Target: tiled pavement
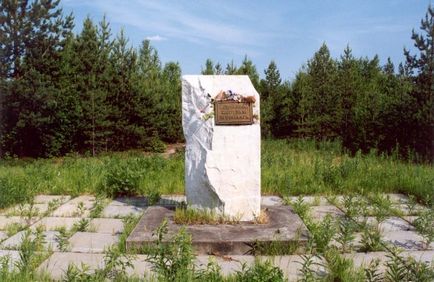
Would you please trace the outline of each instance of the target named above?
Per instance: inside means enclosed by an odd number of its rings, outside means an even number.
[[[129,215],[140,216],[147,207],[147,202],[145,198],[119,198],[109,202],[105,202],[101,212],[96,217],[92,217],[92,210],[101,203],[93,196],[86,195],[73,198],[66,196],[54,196],[40,195],[35,198],[33,206],[27,205],[17,206],[0,212],[0,257],[9,257],[9,268],[13,268],[15,262],[20,260],[18,249],[26,230],[40,230],[45,238],[44,247],[52,254],[39,266],[38,271],[46,271],[55,279],[61,279],[70,263],[79,266],[83,263],[93,269],[104,267],[104,253],[107,248],[118,243],[124,228],[123,218]],[[404,256],[413,256],[416,260],[432,263],[434,259],[434,244],[424,249],[422,236],[416,232],[413,223],[417,215],[407,216],[408,212],[403,212],[399,214],[389,214],[379,225],[382,240],[389,246],[395,246],[401,249]],[[327,215],[337,218],[345,215],[344,198],[340,197],[331,198],[306,196],[302,201],[310,206],[310,214],[315,221],[320,221]],[[252,264],[256,258],[252,256],[240,256],[220,257],[198,256],[195,263],[200,267],[205,267],[210,259],[216,260],[225,275],[241,269],[241,263]],[[290,281],[297,280],[301,274],[302,257],[298,255],[286,255],[288,256],[259,257],[263,260],[268,259],[281,268]],[[367,266],[371,260],[378,258],[383,264],[388,260],[386,252],[373,252],[363,253],[355,250],[342,256],[353,260],[355,266],[360,267]],[[151,267],[145,260],[145,255],[135,255],[131,260],[133,267],[128,269],[128,273],[133,276],[149,275]],[[400,194],[391,194],[387,195],[394,208],[406,211],[408,198]],[[173,195],[163,196],[158,204],[167,205],[172,205],[185,200],[185,196]],[[59,251],[59,232],[63,227],[65,231],[76,230],[67,239],[67,247]],[[281,205],[285,202],[280,198],[275,196],[263,196],[262,205]],[[363,219],[369,225],[375,225],[377,220],[375,216],[370,215]],[[316,257],[318,264],[316,272],[320,274],[324,272],[322,259]],[[284,200],[291,203],[297,202],[297,197],[292,197]],[[354,245],[358,246],[360,239],[360,234],[356,234]],[[417,211],[423,210],[423,206],[418,206]],[[76,225],[82,225],[79,232]]]

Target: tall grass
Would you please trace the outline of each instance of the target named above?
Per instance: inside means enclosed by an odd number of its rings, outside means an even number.
[[[379,156],[374,152],[367,155],[358,154],[352,156],[342,153],[341,146],[335,142],[317,142],[302,140],[263,140],[262,145],[262,193],[283,195],[316,194],[341,194],[357,192],[400,192],[413,195],[420,200],[434,202],[434,167],[428,164],[417,164],[401,161],[395,156]],[[21,160],[13,159],[0,161],[0,208],[24,201],[39,193],[80,195],[86,193],[97,194],[103,191],[111,195],[114,188],[126,194],[149,194],[157,192],[164,193],[184,193],[184,154],[180,152],[167,159],[157,155],[148,155],[141,152],[133,152],[113,153],[92,158],[77,156],[68,156],[63,158],[32,160]]]
[[[417,164],[399,160],[396,155],[388,156],[382,155],[378,156],[375,151],[365,155],[358,153],[354,156],[343,153],[338,142],[318,142],[302,140],[267,140],[263,142],[262,153],[262,193],[298,195],[303,194],[343,194],[357,192],[361,193],[374,192],[397,192],[414,195],[421,201],[433,203],[434,199],[434,167],[429,164]]]

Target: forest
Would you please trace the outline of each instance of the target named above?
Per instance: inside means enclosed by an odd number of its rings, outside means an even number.
[[[176,62],[161,63],[157,50],[145,39],[139,48],[132,47],[123,30],[117,35],[112,34],[109,22],[104,17],[97,23],[86,17],[78,34],[72,30],[77,23],[72,15],[65,15],[60,6],[60,0],[32,1],[6,1],[0,1],[0,158],[20,157],[43,158],[75,153],[93,155],[105,152],[131,150],[162,151],[168,143],[183,142],[181,119],[181,66]],[[243,74],[249,76],[261,96],[261,124],[264,138],[298,138],[341,142],[343,150],[351,154],[358,152],[397,153],[407,160],[432,162],[434,155],[434,121],[433,117],[434,69],[434,9],[430,6],[416,29],[409,36],[414,41],[415,51],[403,50],[403,62],[396,67],[389,58],[383,66],[378,56],[356,58],[348,45],[337,59],[332,57],[325,42],[301,68],[292,81],[284,81],[274,61],[269,62],[262,79],[253,61],[246,56],[239,67],[232,62],[222,63],[207,59],[202,68],[202,74]]]

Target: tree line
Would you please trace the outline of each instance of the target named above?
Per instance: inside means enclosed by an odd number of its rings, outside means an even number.
[[[105,17],[97,24],[87,17],[79,34],[73,34],[74,20],[73,15],[65,15],[59,6],[60,0],[28,1],[5,0],[0,2],[0,156],[39,157],[61,156],[73,152],[96,154],[100,152],[131,149],[162,150],[165,143],[182,142],[181,109],[181,68],[177,62],[162,63],[155,48],[145,39],[139,48],[131,47],[123,31],[114,36]],[[404,62],[396,69],[390,60],[382,67],[378,58],[355,58],[348,46],[338,60],[332,58],[325,43],[298,73],[293,81],[282,81],[276,62],[272,61],[264,72],[265,77],[261,79],[253,62],[246,56],[239,67],[232,62],[223,66],[208,59],[202,69],[202,74],[247,74],[261,95],[261,123],[264,136],[272,138],[313,138],[319,140],[339,140],[350,152],[376,150],[383,152],[398,150],[403,156],[414,152],[429,159],[433,159],[433,94],[434,90],[433,67],[433,10],[430,6],[421,24],[421,33],[413,32],[412,37],[419,53],[413,54],[404,49]]]

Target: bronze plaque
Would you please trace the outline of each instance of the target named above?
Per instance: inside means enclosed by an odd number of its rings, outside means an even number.
[[[227,101],[216,101],[214,106],[215,108],[215,125],[248,125],[253,124],[253,110],[252,103],[247,102]]]

